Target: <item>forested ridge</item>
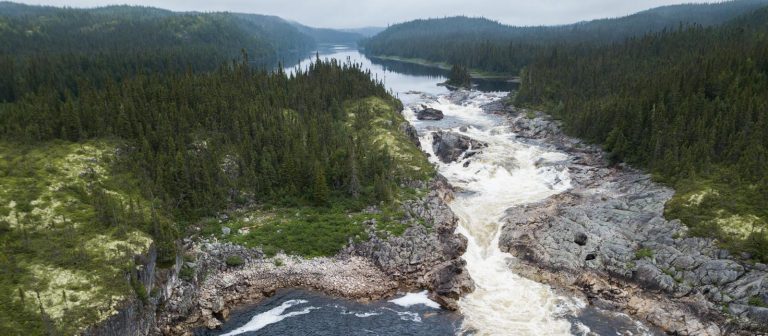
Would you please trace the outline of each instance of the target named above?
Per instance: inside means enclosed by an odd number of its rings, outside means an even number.
[[[149,8],[120,6],[86,10],[0,4],[0,241],[0,329],[8,335],[73,334],[115,312],[124,300],[132,298],[145,301],[154,295],[136,281],[134,257],[156,247],[159,268],[175,263],[178,239],[191,232],[220,233],[222,222],[210,219],[229,209],[267,209],[281,219],[251,230],[239,243],[262,248],[271,255],[280,250],[306,256],[333,255],[352,238],[361,239],[366,235],[362,222],[374,215],[379,229],[401,233],[397,199],[415,191],[401,186],[405,182],[430,178],[434,169],[399,127],[406,121],[399,113],[402,105],[357,64],[317,60],[307,68],[289,73],[271,70],[281,53],[298,51],[315,42],[278,18],[253,15],[178,13]],[[381,215],[360,214],[361,209],[374,204],[382,209]]]
[[[648,169],[660,180],[677,188],[677,195],[667,206],[667,216],[680,219],[692,228],[692,234],[718,237],[728,247],[765,261],[768,256],[768,77],[768,7],[718,27],[689,26],[630,39],[624,43],[607,46],[552,47],[524,70],[522,87],[516,98],[516,104],[542,107],[562,121],[570,133],[604,145],[615,161],[625,161]]]
[[[661,7],[620,18],[603,19],[558,26],[541,26],[521,27],[505,25],[485,18],[455,17],[416,20],[391,26],[377,35],[360,43],[368,54],[381,56],[394,56],[455,64],[463,64],[473,69],[515,75],[545,51],[547,46],[619,43],[629,37],[676,28],[681,24],[699,24],[705,26],[717,25],[768,4],[767,0],[742,0],[710,4],[690,4]]]
[[[252,60],[263,65],[275,63],[294,54],[306,52],[315,46],[312,38],[301,33],[288,23],[275,17],[246,14],[214,13],[178,13],[143,7],[115,6],[92,9],[75,9],[29,6],[10,3],[4,3],[0,10],[0,53],[18,56],[26,56],[59,54],[80,55],[84,53],[130,54],[151,53],[161,58],[171,52],[175,54],[174,58],[183,59],[197,67],[215,68],[223,60],[238,57],[241,49],[247,50]]]

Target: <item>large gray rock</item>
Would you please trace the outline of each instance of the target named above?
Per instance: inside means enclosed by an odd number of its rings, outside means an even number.
[[[441,120],[445,117],[442,111],[433,108],[422,106],[422,109],[416,112],[416,116],[418,120],[430,120],[434,121]]]
[[[441,265],[433,272],[429,276],[428,288],[431,290],[430,298],[439,303],[444,307],[451,310],[458,310],[458,302],[461,297],[468,293],[474,292],[475,286],[466,268],[466,262],[462,259],[454,259]]]
[[[469,157],[478,153],[483,148],[487,147],[487,144],[470,138],[468,136],[452,132],[437,131],[439,132],[433,132],[433,149],[438,158],[443,162],[446,163],[454,162],[464,155],[464,157]]]
[[[687,229],[678,221],[664,219],[664,205],[673,196],[674,191],[651,180],[650,176],[626,166],[610,167],[601,149],[563,135],[558,124],[545,116],[513,110],[510,124],[514,133],[524,141],[546,148],[567,152],[571,159],[559,163],[569,171],[572,189],[537,203],[508,209],[499,241],[499,248],[515,255],[527,265],[546,271],[566,285],[583,275],[590,274],[616,282],[616,286],[637,291],[629,299],[609,297],[600,299],[630,313],[635,313],[672,333],[685,334],[721,334],[718,328],[711,327],[722,323],[731,318],[722,314],[723,307],[728,306],[740,320],[742,331],[748,334],[753,330],[768,331],[768,324],[761,322],[766,316],[762,308],[749,304],[757,302],[757,298],[768,297],[768,274],[763,266],[750,265],[723,252],[712,239],[686,237]],[[633,296],[644,293],[660,293],[652,300],[638,300]],[[503,107],[494,106],[485,108],[490,111]]]

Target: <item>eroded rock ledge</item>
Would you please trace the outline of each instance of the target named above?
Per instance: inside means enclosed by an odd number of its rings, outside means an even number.
[[[692,335],[754,334],[768,330],[768,308],[749,305],[749,299],[755,297],[768,299],[768,267],[763,264],[753,264],[730,256],[709,239],[686,237],[686,229],[678,220],[668,221],[663,216],[664,205],[674,191],[652,181],[649,176],[627,166],[609,167],[601,149],[563,135],[558,124],[543,114],[507,107],[497,102],[483,107],[487,112],[508,115],[510,125],[517,136],[532,144],[568,152],[571,158],[561,162],[539,162],[540,165],[557,165],[570,170],[572,189],[536,204],[511,208],[507,212],[499,247],[519,258],[513,267],[521,274],[563,288],[575,289],[585,294],[592,304],[612,310],[622,310],[652,323],[673,334]]]

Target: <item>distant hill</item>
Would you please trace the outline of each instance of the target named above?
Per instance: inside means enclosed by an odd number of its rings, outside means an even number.
[[[741,0],[712,4],[689,4],[660,7],[620,18],[604,19],[557,26],[520,27],[505,25],[492,20],[462,16],[436,19],[417,20],[394,25],[373,37],[360,43],[368,53],[375,55],[397,56],[405,58],[418,58],[436,62],[463,63],[472,67],[486,70],[513,73],[529,62],[539,47],[556,44],[599,43],[619,42],[629,37],[676,28],[683,24],[694,24],[708,26],[721,24],[738,16],[768,5],[768,0]]]
[[[296,22],[291,23],[302,33],[307,35],[314,39],[315,42],[320,43],[355,43],[367,37],[357,32],[340,30],[325,28],[317,28],[306,26]]]
[[[381,27],[362,27],[360,28],[339,29],[342,31],[359,34],[367,38],[370,37],[374,36],[381,32],[385,30],[387,28]]]
[[[239,57],[241,50],[246,50],[254,61],[266,63],[274,62],[287,55],[311,51],[315,46],[315,40],[279,17],[250,14],[219,13],[173,12],[155,8],[131,6],[111,6],[92,9],[80,9],[33,6],[4,2],[0,4],[0,52],[18,55],[42,53],[110,53],[161,52],[185,50],[191,53],[219,54],[221,60],[231,57]]]

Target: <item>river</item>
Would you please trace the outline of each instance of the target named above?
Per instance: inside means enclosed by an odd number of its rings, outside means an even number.
[[[460,220],[458,231],[468,237],[468,247],[464,257],[471,276],[476,283],[477,290],[461,300],[459,313],[442,310],[423,293],[411,293],[392,300],[363,304],[300,290],[283,290],[260,304],[239,308],[219,332],[198,331],[199,335],[492,335],[646,335],[659,333],[622,314],[603,311],[590,307],[580,300],[559,294],[550,287],[513,274],[508,265],[512,255],[501,252],[498,247],[500,219],[509,207],[539,201],[570,188],[570,179],[567,171],[554,165],[537,165],[536,161],[563,161],[568,154],[548,150],[518,141],[500,117],[484,113],[479,106],[505,97],[514,84],[505,82],[480,82],[475,92],[459,105],[447,99],[448,89],[437,84],[445,81],[445,71],[416,65],[372,60],[348,45],[323,46],[319,51],[321,58],[332,58],[361,64],[385,84],[406,105],[425,104],[443,111],[446,117],[440,121],[419,121],[408,107],[403,114],[418,129],[423,149],[431,153],[431,131],[438,129],[456,131],[489,144],[479,155],[455,163],[443,164],[430,155],[440,172],[460,191],[450,205]],[[311,57],[301,63],[309,64]]]

